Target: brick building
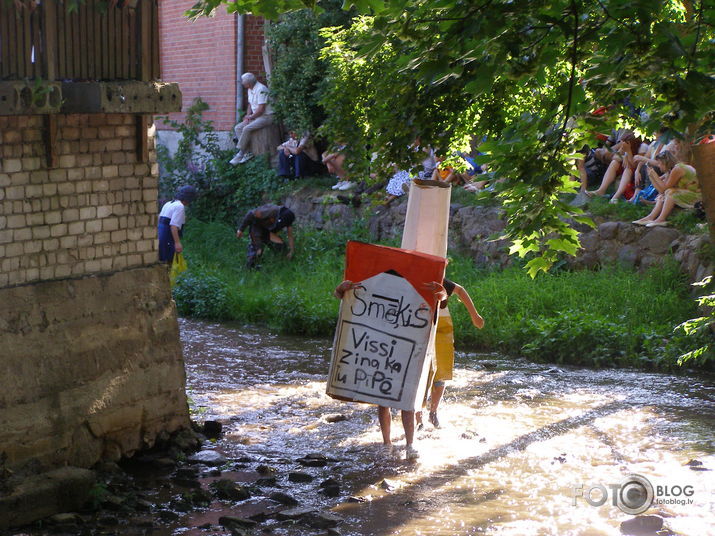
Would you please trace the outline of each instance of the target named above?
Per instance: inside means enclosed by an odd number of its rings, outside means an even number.
[[[225,134],[221,138],[230,144],[231,132],[237,120],[237,109],[245,109],[247,100],[246,90],[240,85],[240,75],[246,72],[253,72],[264,84],[266,80],[266,66],[264,62],[264,18],[250,15],[228,14],[224,8],[219,8],[214,17],[205,17],[189,21],[183,13],[193,5],[194,0],[162,0],[159,5],[161,68],[163,78],[179,84],[183,94],[182,112],[170,114],[171,119],[183,121],[185,111],[196,97],[200,97],[211,107],[204,115],[205,119],[212,121],[217,132]],[[158,141],[171,147],[175,140],[171,128],[157,122]]]

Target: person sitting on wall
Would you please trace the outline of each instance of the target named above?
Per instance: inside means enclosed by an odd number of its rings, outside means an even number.
[[[664,150],[656,156],[655,160],[659,165],[659,169],[666,170],[660,176],[649,164],[646,168],[651,182],[659,193],[652,211],[643,218],[633,221],[634,224],[649,227],[663,226],[668,225],[667,218],[675,207],[693,209],[696,202],[701,201],[696,171],[694,167],[679,161],[670,150]]]
[[[186,185],[179,188],[173,200],[164,204],[160,212],[158,220],[159,256],[159,262],[172,263],[175,253],[181,253],[183,250],[183,246],[180,240],[182,233],[182,228],[185,222],[185,207],[197,198],[197,191],[195,187],[190,185]]]
[[[295,131],[290,131],[288,140],[277,147],[279,164],[278,175],[283,177],[292,178],[296,178],[308,176],[314,174],[319,165],[319,157],[311,136],[306,133],[299,140]]]
[[[294,213],[288,207],[268,204],[249,211],[244,218],[237,232],[237,238],[241,239],[246,228],[249,228],[249,237],[250,241],[247,253],[247,267],[252,269],[257,267],[258,260],[263,253],[266,246],[281,251],[285,251],[287,245],[278,234],[283,228],[287,229],[288,244],[287,249],[287,258],[291,259],[294,252],[294,240],[292,225],[295,219]]]
[[[346,155],[345,151],[348,146],[344,143],[337,143],[330,149],[324,152],[321,156],[321,162],[327,169],[329,174],[336,176],[339,181],[330,189],[345,191],[354,187],[355,185],[351,180],[345,167],[345,163]]]
[[[241,82],[244,88],[248,89],[248,107],[247,112],[242,121],[233,128],[237,139],[237,147],[239,150],[236,154],[230,161],[231,165],[241,164],[246,162],[255,156],[248,149],[252,133],[260,129],[273,125],[273,111],[269,102],[269,89],[263,84],[258,82],[254,74],[250,73],[244,73],[241,77]]]

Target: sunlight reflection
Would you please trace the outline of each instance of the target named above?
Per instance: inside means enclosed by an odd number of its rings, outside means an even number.
[[[212,342],[211,352],[221,347],[231,348],[225,363],[213,354],[210,368],[203,362],[193,370],[209,388],[194,397],[209,409],[211,417],[225,421],[226,437],[219,446],[231,456],[249,455],[276,463],[293,460],[310,452],[320,452],[338,461],[318,474],[339,477],[345,495],[329,504],[346,518],[341,534],[463,535],[479,533],[494,535],[611,535],[617,533],[620,522],[631,518],[609,503],[597,508],[574,496],[574,487],[616,483],[629,473],[643,474],[655,484],[693,485],[693,505],[656,505],[648,512],[663,515],[671,529],[690,535],[707,535],[714,524],[712,473],[692,471],[685,463],[694,458],[715,469],[711,422],[713,410],[707,385],[698,384],[700,398],[691,395],[693,382],[685,378],[620,371],[575,370],[551,372],[542,366],[521,361],[498,361],[499,370],[457,368],[440,409],[441,430],[428,425],[416,434],[416,445],[422,456],[416,465],[404,462],[404,438],[398,411],[393,412],[392,439],[398,447],[394,458],[382,459],[379,449],[381,438],[374,406],[336,401],[324,395],[326,358],[306,353],[265,350],[250,336],[250,345],[237,350],[225,341]],[[261,367],[253,369],[253,349],[261,352]],[[364,502],[345,502],[348,495],[360,497]],[[315,488],[305,489],[306,496],[315,497]]]

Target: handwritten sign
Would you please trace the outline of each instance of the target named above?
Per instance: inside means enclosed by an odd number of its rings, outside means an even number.
[[[444,258],[402,249],[351,241],[347,243],[345,279],[360,284],[343,295],[333,347],[333,352],[327,385],[327,394],[338,399],[372,403],[404,410],[419,409],[425,393],[430,364],[433,359],[436,302],[433,292],[427,289],[424,283],[443,280],[446,262]]]

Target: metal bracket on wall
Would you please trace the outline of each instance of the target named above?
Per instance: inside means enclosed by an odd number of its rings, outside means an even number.
[[[49,115],[44,115],[43,118],[44,124],[43,135],[45,146],[45,150],[48,168],[54,168],[57,164],[57,116],[51,114]]]
[[[136,123],[136,138],[137,144],[136,149],[137,161],[144,163],[148,161],[148,127],[149,123],[147,119],[151,116],[143,115],[137,115],[135,119]]]

